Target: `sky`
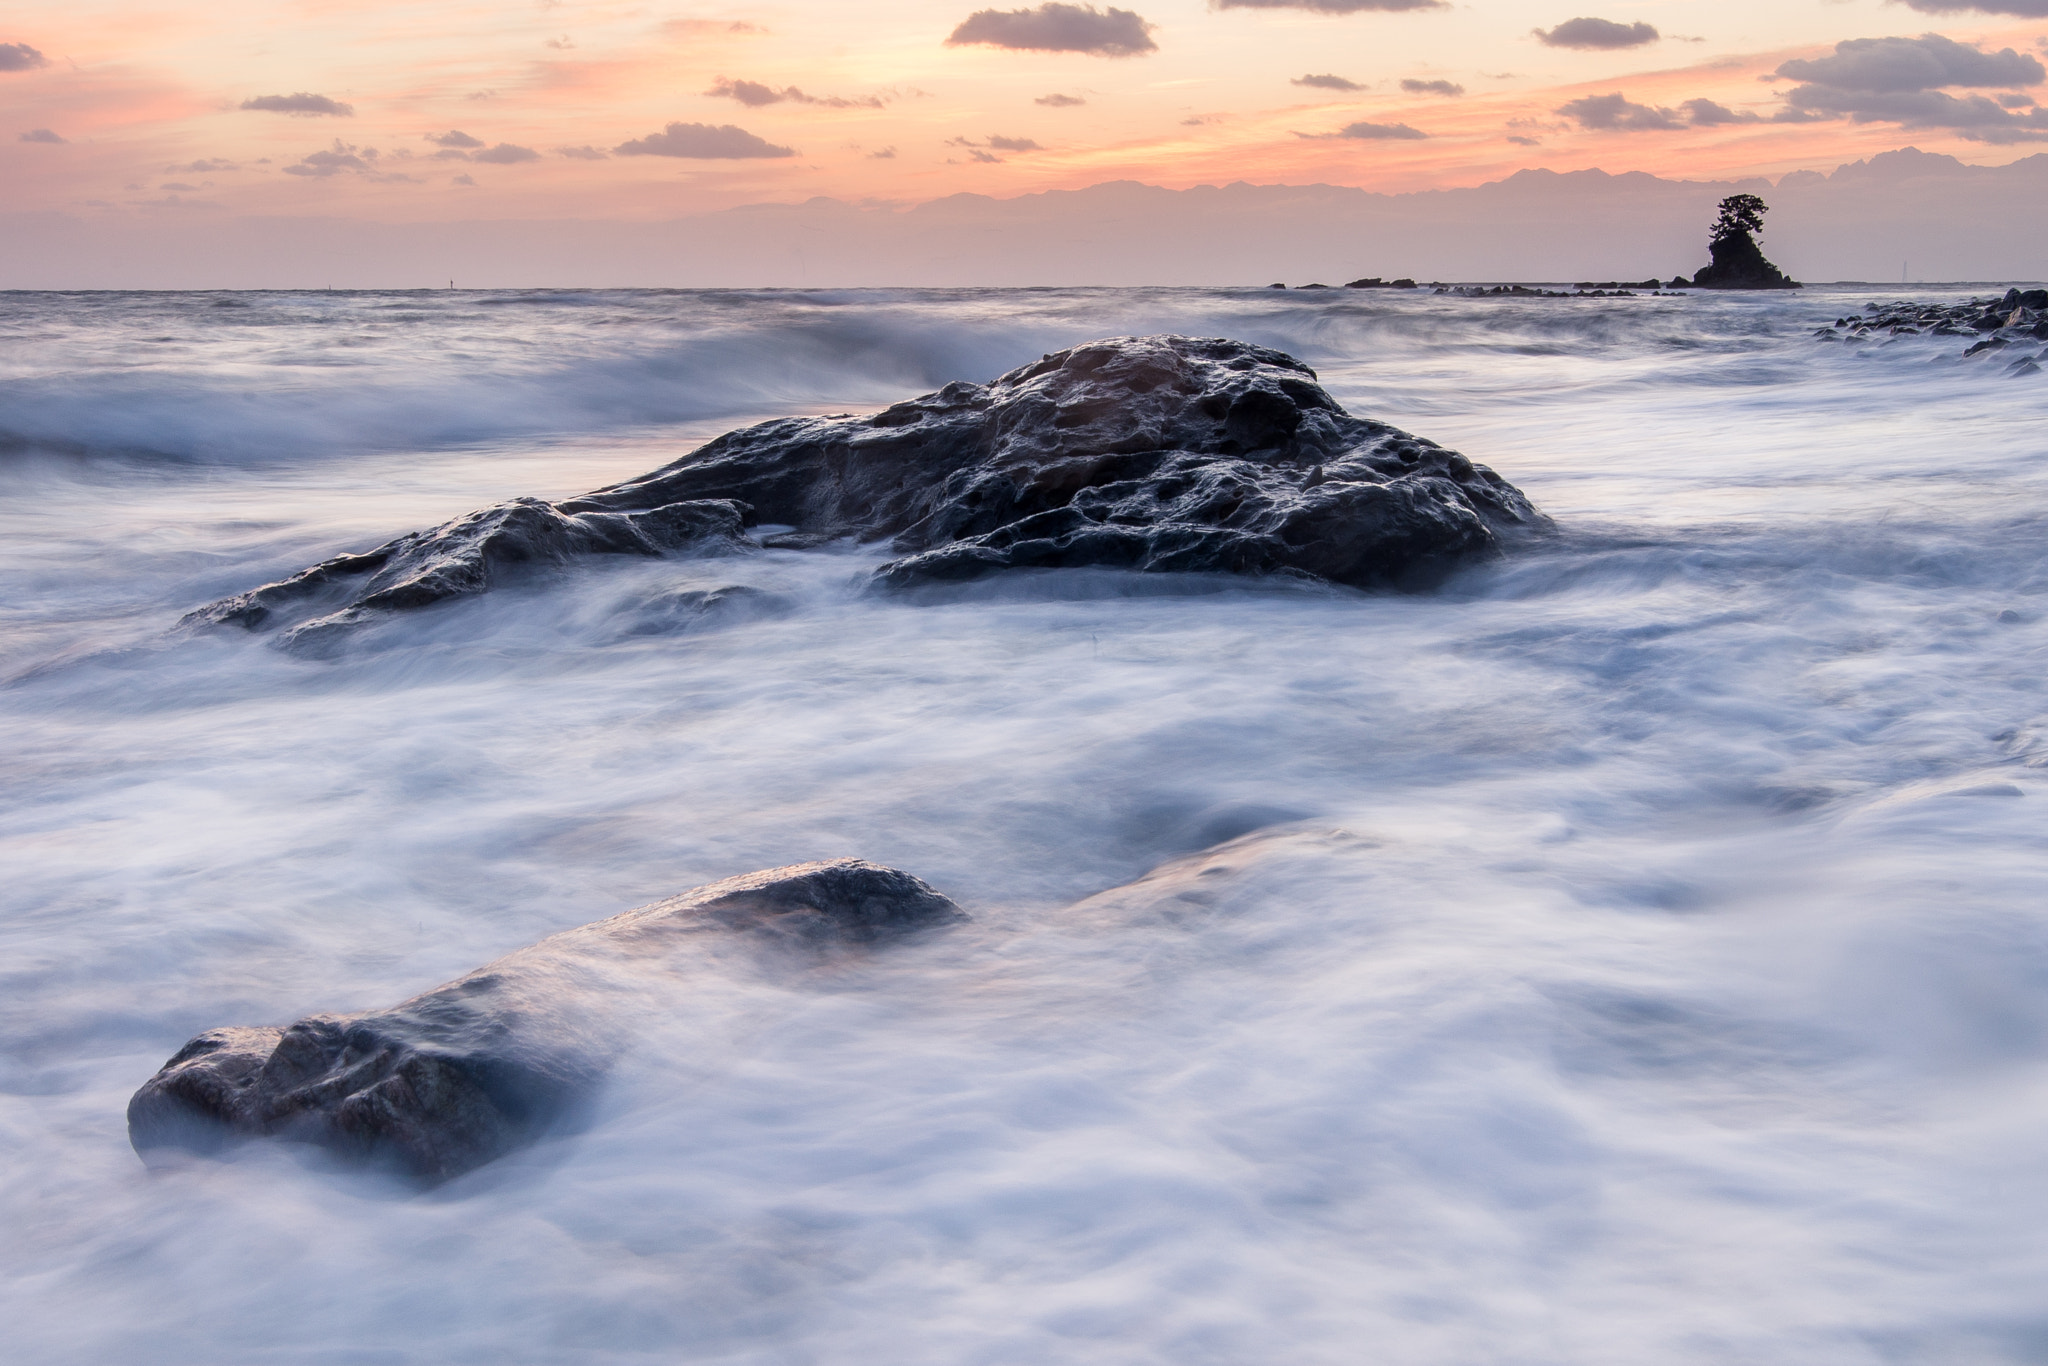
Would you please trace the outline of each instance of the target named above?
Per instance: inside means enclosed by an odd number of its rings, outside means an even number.
[[[1394,192],[1479,184],[1524,168],[1638,170],[1672,178],[1727,178],[1831,167],[1908,144],[1992,165],[2045,149],[2048,0],[1729,0],[1629,4],[1612,0],[1129,0],[1135,8],[1058,4],[977,10],[973,0],[678,5],[577,0],[207,0],[26,0],[0,16],[0,165],[10,210],[344,216],[391,222],[487,217],[653,220],[759,202],[921,202],[964,191],[1002,197],[1129,178],[1174,188],[1232,182],[1345,185]]]

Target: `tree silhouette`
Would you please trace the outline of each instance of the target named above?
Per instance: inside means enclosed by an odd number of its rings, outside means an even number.
[[[1768,212],[1768,207],[1760,197],[1750,194],[1738,194],[1724,199],[1720,202],[1718,216],[1712,231],[1712,241],[1719,242],[1738,235],[1755,237],[1763,234],[1763,215]]]

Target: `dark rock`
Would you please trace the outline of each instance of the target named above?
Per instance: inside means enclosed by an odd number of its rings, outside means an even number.
[[[188,621],[316,633],[346,628],[377,612],[416,606],[488,587],[493,565],[594,553],[744,550],[739,524],[795,528],[770,544],[807,544],[838,537],[889,539],[902,558],[876,571],[882,585],[965,579],[1008,567],[1121,566],[1152,572],[1296,573],[1361,587],[1422,585],[1464,560],[1495,554],[1512,535],[1548,525],[1515,488],[1463,456],[1379,422],[1348,416],[1316,383],[1310,367],[1280,352],[1230,340],[1162,336],[1109,339],[1049,355],[985,385],[959,382],[868,417],[789,418],[731,432],[652,474],[555,504],[524,499],[324,565],[193,613]]]
[[[1699,287],[1722,289],[1788,289],[1801,287],[1765,258],[1755,239],[1763,231],[1762,219],[1769,209],[1759,197],[1740,193],[1721,200],[1710,240],[1710,264],[1695,274],[1692,284]]]
[[[1294,288],[1301,290],[1324,290],[1330,287],[1321,283],[1309,283]]]
[[[1682,289],[1690,286],[1691,282],[1681,275],[1674,275],[1667,287],[1671,289]]]
[[[1414,280],[1406,277],[1390,280],[1386,280],[1379,277],[1366,277],[1346,283],[1343,287],[1349,289],[1393,288],[1398,289],[1411,289],[1417,287]]]
[[[2023,291],[2014,291],[2017,295],[2017,304],[2031,310],[2039,310],[2048,309],[2048,289],[2032,289]]]
[[[2001,338],[1987,338],[1977,342],[1965,350],[1964,356],[1968,357],[1985,351],[2005,348],[2011,343]]]
[[[965,918],[951,901],[908,873],[850,859],[777,868],[726,880],[548,938],[390,1009],[351,1015],[315,1015],[281,1027],[230,1027],[204,1032],[181,1049],[135,1094],[127,1110],[131,1141],[139,1154],[166,1147],[208,1151],[255,1136],[306,1142],[431,1183],[463,1174],[542,1134],[586,1101],[628,1043],[637,1012],[649,1006],[632,988],[634,966],[656,966],[707,945],[703,936],[744,934],[802,954],[865,945]]]
[[[1764,256],[1754,239],[1746,235],[1739,234],[1710,242],[1710,264],[1696,273],[1691,283],[1695,287],[1732,290],[1797,289],[1800,283],[1786,276]]]
[[[1266,287],[1269,289],[1277,289],[1284,290],[1289,287],[1282,282],[1276,282]]]
[[[678,501],[635,509],[574,511],[536,499],[523,498],[466,515],[429,531],[410,533],[367,552],[335,557],[282,581],[214,603],[189,615],[182,625],[237,624],[253,630],[277,624],[280,614],[291,614],[290,642],[305,648],[382,612],[412,608],[486,591],[514,571],[600,554],[653,556],[685,550],[708,554],[743,549],[743,505],[727,500]]]

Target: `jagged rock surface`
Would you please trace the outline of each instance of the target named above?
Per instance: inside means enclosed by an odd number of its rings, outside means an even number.
[[[316,631],[488,588],[496,566],[592,554],[735,550],[742,525],[796,528],[764,543],[800,547],[847,535],[866,542],[890,537],[902,557],[877,572],[886,585],[966,578],[1010,567],[1109,565],[1150,571],[1293,572],[1360,587],[1411,584],[1499,548],[1505,535],[1546,524],[1517,489],[1459,454],[1381,423],[1348,415],[1318,385],[1310,367],[1280,352],[1232,340],[1161,336],[1112,338],[1049,355],[985,385],[961,381],[868,417],[786,418],[731,432],[652,474],[551,505],[531,499],[496,507],[201,609],[187,621]]]
[[[312,1143],[431,1183],[462,1174],[534,1138],[587,1097],[627,1044],[634,967],[686,952],[702,935],[743,933],[806,950],[865,944],[965,918],[953,902],[908,873],[848,858],[767,870],[703,886],[673,898],[547,938],[390,1009],[351,1015],[315,1015],[282,1027],[222,1027],[195,1037],[138,1090],[127,1109],[131,1141],[139,1153],[167,1146],[207,1151],[241,1138],[273,1137]]]

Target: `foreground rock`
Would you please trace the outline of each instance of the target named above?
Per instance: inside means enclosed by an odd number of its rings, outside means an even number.
[[[1522,494],[1489,470],[1428,440],[1343,412],[1304,363],[1277,351],[1225,339],[1119,337],[1052,354],[985,385],[960,381],[872,416],[783,419],[731,432],[652,474],[557,503],[520,499],[322,566],[194,612],[187,622],[289,630],[301,640],[381,614],[480,592],[523,567],[600,554],[734,553],[748,528],[794,527],[761,543],[800,548],[843,537],[892,541],[901,557],[877,572],[887,586],[965,579],[1009,568],[1098,565],[1161,572],[1295,573],[1361,587],[1423,584],[1461,562],[1498,552],[1505,537],[1546,524]]]
[[[586,1099],[627,1044],[632,987],[640,971],[704,947],[703,935],[747,935],[806,951],[864,945],[965,918],[952,902],[910,874],[853,859],[776,868],[711,884],[664,901],[550,937],[390,1009],[359,1014],[310,1016],[287,1026],[223,1027],[195,1037],[134,1095],[128,1109],[130,1138],[139,1153],[166,1146],[207,1151],[241,1138],[272,1137],[310,1143],[432,1183],[462,1174],[533,1139]]]

